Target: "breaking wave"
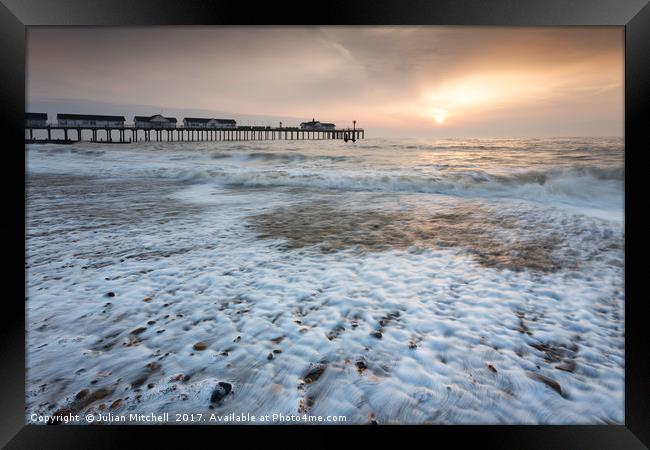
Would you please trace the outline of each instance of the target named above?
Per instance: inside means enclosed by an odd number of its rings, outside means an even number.
[[[314,160],[343,161],[349,158],[345,156],[340,156],[318,155],[310,156],[300,153],[284,153],[262,152],[249,153],[229,152],[215,152],[210,155],[212,159],[229,159],[241,161],[265,161],[284,162],[288,163],[297,161]]]
[[[162,169],[151,175],[164,178],[171,177],[188,183],[207,183],[214,182],[228,186],[253,187],[280,187],[353,191],[372,191],[392,193],[422,193],[456,195],[467,197],[502,197],[547,202],[592,203],[597,202],[600,206],[620,208],[623,202],[624,186],[624,168],[577,167],[568,169],[552,169],[541,171],[527,171],[493,174],[478,170],[458,172],[448,171],[437,171],[433,173],[418,173],[403,171],[302,170],[250,169],[225,170],[221,168],[198,170],[184,170]]]

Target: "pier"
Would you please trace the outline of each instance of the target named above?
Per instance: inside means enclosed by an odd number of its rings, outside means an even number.
[[[358,139],[365,139],[364,129],[356,127],[356,120],[352,128],[342,128],[312,129],[300,127],[289,127],[251,126],[209,127],[201,128],[172,123],[161,124],[149,123],[145,125],[129,124],[108,126],[86,125],[72,125],[52,124],[42,120],[28,119],[25,124],[26,143],[71,143],[83,141],[109,143],[156,142],[248,141],[289,140],[341,140],[354,142]],[[35,138],[35,131],[45,132],[47,137],[42,133],[43,139]]]

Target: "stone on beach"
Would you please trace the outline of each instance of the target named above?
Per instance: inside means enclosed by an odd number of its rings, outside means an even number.
[[[553,379],[544,375],[534,372],[527,372],[528,376],[533,379],[541,382],[545,384],[562,396],[564,395],[562,391],[561,387],[559,383]]]
[[[309,368],[306,373],[303,377],[303,381],[308,384],[317,381],[322,375],[326,369],[327,366],[324,364],[312,364]]]
[[[228,395],[232,390],[232,384],[225,382],[219,382],[213,391],[211,395],[210,401],[213,403],[218,403],[222,401],[224,397]]]

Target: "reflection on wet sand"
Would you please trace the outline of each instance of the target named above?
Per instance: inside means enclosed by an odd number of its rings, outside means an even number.
[[[543,272],[555,272],[562,269],[573,268],[578,262],[574,259],[560,256],[557,251],[567,243],[559,233],[546,233],[543,227],[533,226],[516,217],[502,214],[474,203],[451,208],[443,213],[433,213],[411,209],[389,211],[383,210],[355,210],[343,208],[332,202],[310,202],[278,209],[253,216],[250,222],[261,239],[285,239],[285,248],[292,249],[313,246],[326,253],[351,248],[372,252],[376,252],[413,247],[415,251],[427,248],[459,248],[468,252],[484,267],[520,271],[525,269]]]

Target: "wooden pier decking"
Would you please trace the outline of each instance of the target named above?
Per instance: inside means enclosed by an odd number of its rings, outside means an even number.
[[[141,142],[191,142],[214,141],[254,141],[277,140],[337,140],[354,141],[365,138],[365,130],[357,127],[325,130],[288,127],[239,126],[232,128],[191,128],[180,126],[172,128],[168,127],[155,128],[151,127],[138,127],[134,125],[127,125],[123,127],[75,127],[54,125],[36,126],[24,126],[29,135],[26,139],[26,143],[48,142],[82,142],[82,132],[90,131],[90,142],[120,143]],[[47,140],[34,139],[34,132],[38,130],[45,130],[47,134]]]

